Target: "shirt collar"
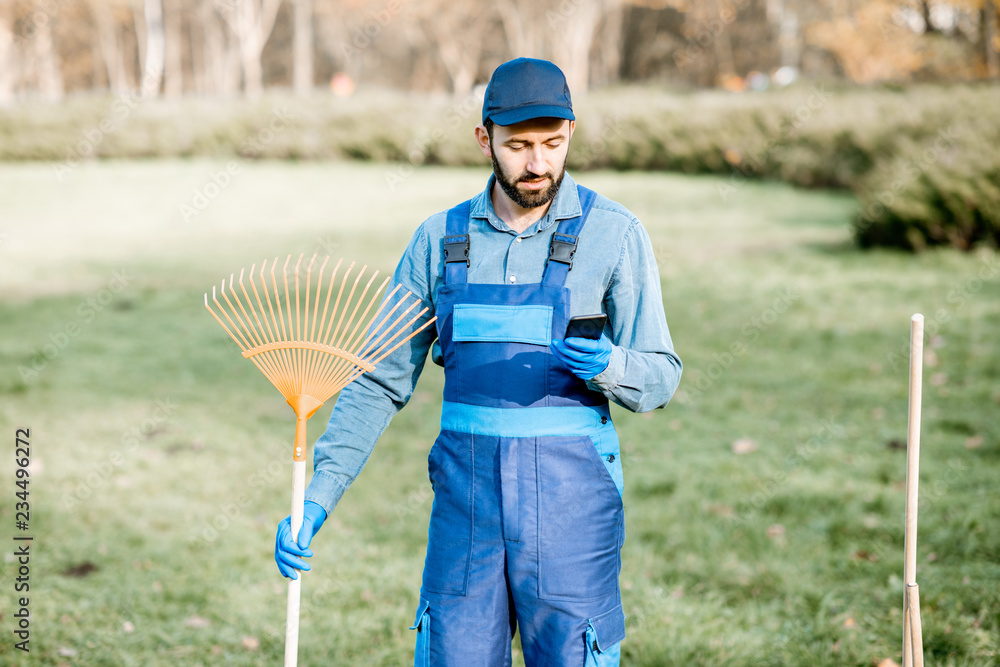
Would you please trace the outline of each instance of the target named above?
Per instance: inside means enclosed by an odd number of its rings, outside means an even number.
[[[565,173],[559,190],[551,204],[545,216],[531,225],[522,235],[528,236],[546,229],[558,220],[573,218],[579,216],[582,211],[576,184],[569,173]],[[498,216],[492,204],[491,193],[495,180],[495,174],[491,174],[489,178],[485,189],[471,201],[470,217],[484,219],[492,226],[499,231],[513,234],[513,230]]]

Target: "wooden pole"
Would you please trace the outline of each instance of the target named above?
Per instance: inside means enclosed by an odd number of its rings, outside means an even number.
[[[923,667],[922,636],[919,601],[919,590],[916,580],[916,554],[921,410],[922,383],[923,333],[924,317],[920,314],[914,314],[911,320],[909,398],[907,445],[906,496],[904,552],[904,622],[903,645],[903,667]]]

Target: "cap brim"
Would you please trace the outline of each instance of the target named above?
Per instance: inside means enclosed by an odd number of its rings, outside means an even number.
[[[534,105],[519,108],[491,115],[490,117],[496,125],[506,126],[538,118],[559,118],[567,120],[575,120],[575,116],[571,110],[562,106],[550,105]]]

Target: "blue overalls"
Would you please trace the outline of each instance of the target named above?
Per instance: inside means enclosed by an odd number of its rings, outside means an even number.
[[[415,666],[501,667],[511,665],[511,639],[519,627],[526,667],[601,667],[618,665],[620,642],[626,634],[618,580],[624,532],[621,466],[618,441],[605,398],[561,365],[548,350],[552,338],[561,338],[570,316],[570,292],[564,285],[578,237],[596,194],[580,187],[581,216],[560,222],[552,241],[543,280],[536,284],[468,284],[469,201],[448,211],[444,281],[437,298],[437,331],[446,370],[441,432],[427,458],[434,497],[420,600],[413,629],[417,630]]]

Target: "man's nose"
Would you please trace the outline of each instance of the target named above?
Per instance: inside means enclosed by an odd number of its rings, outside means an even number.
[[[541,146],[537,146],[530,149],[528,164],[526,166],[531,173],[538,175],[543,175],[548,173],[548,163],[544,150]]]

